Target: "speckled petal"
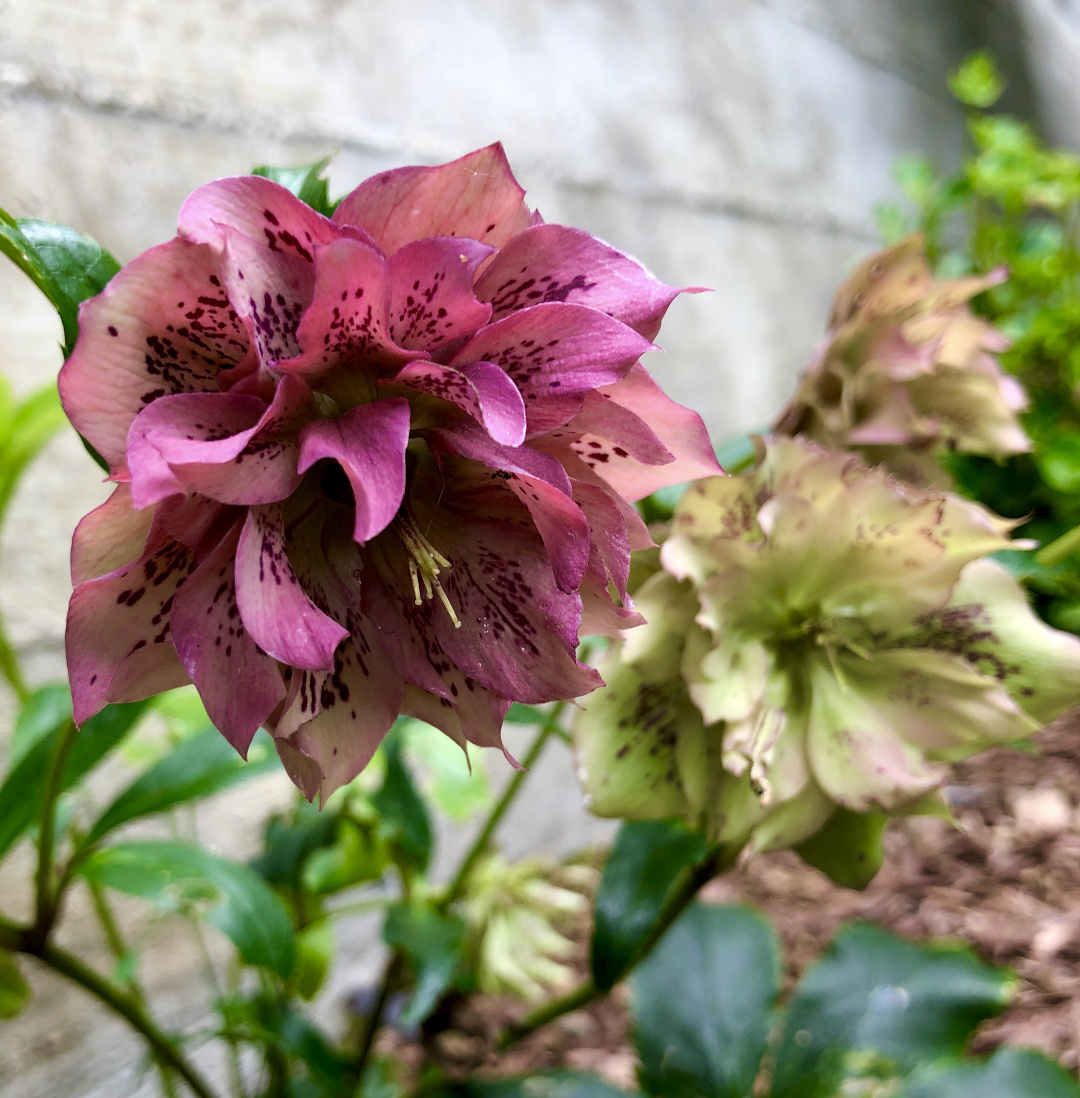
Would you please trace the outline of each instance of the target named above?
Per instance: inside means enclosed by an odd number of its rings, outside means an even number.
[[[123,483],[118,485],[107,501],[86,515],[79,523],[73,535],[70,559],[72,584],[76,586],[90,579],[124,568],[139,557],[146,543],[154,515],[148,510],[138,512],[132,507],[130,485]]]
[[[171,613],[172,640],[182,665],[198,689],[211,721],[245,758],[253,736],[285,698],[286,692],[277,662],[261,651],[244,627],[236,604],[235,557],[241,526],[239,522],[179,589]]]

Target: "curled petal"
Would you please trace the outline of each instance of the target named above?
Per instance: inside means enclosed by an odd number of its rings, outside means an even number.
[[[74,591],[69,606],[65,643],[75,722],[80,725],[108,703],[142,699],[189,681],[170,641],[170,614],[176,593],[198,565],[193,550],[174,541],[158,524],[151,532],[140,558],[128,567],[80,584]]]
[[[333,217],[335,225],[357,225],[371,234],[388,256],[412,241],[435,236],[465,237],[497,248],[529,225],[532,217],[524,201],[524,191],[514,179],[501,145],[497,143],[438,167],[408,167],[382,173],[365,181],[341,201]]]
[[[245,629],[237,607],[234,560],[241,527],[238,522],[181,587],[173,605],[171,619],[172,642],[188,675],[197,688],[212,722],[245,758],[253,736],[285,698],[286,693],[277,662],[262,651]]]
[[[320,419],[307,425],[300,436],[299,473],[305,472],[319,460],[328,459],[338,463],[348,479],[354,498],[354,539],[361,544],[383,530],[392,520],[400,507],[405,487],[405,452],[409,437],[410,411],[407,400],[387,399],[353,408],[337,419]]]
[[[98,296],[84,303],[80,310],[80,338],[58,377],[64,409],[76,428],[116,470],[123,465],[128,431],[137,413],[157,398],[174,393],[218,391],[220,375],[240,365],[250,349],[250,339],[224,291],[213,249],[178,238],[145,252],[122,269]]]
[[[107,501],[89,513],[79,523],[73,535],[70,560],[72,583],[76,586],[90,579],[110,573],[132,563],[141,554],[151,527],[153,516],[151,511],[136,512],[132,507],[130,484],[123,483],[118,485]]]
[[[331,670],[334,665],[334,652],[349,632],[317,607],[302,588],[288,557],[280,503],[250,508],[239,541],[236,554],[236,594],[241,620],[254,641],[268,655],[296,668],[311,670]]]
[[[541,302],[567,302],[589,306],[620,320],[651,341],[656,336],[666,309],[681,291],[659,282],[642,264],[587,233],[567,226],[541,224],[524,230],[506,244],[484,272],[476,286],[477,297],[492,304],[494,320]]]

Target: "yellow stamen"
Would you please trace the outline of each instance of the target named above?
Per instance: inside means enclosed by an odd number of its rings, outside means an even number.
[[[419,529],[411,515],[403,511],[395,520],[394,526],[409,554],[409,567],[415,606],[422,606],[425,599],[430,601],[434,595],[438,596],[456,628],[461,628],[461,623],[438,578],[442,571],[451,569],[451,562],[437,550]],[[423,595],[421,591],[421,581],[423,585]]]

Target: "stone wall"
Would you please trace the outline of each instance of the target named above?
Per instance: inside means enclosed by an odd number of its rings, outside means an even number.
[[[199,183],[262,163],[302,163],[336,151],[330,177],[338,195],[374,171],[411,162],[439,162],[498,138],[546,219],[577,224],[641,258],[665,281],[716,290],[676,302],[648,365],[672,395],[700,410],[716,436],[765,424],[791,389],[799,365],[820,333],[831,292],[851,261],[875,243],[874,207],[894,197],[889,170],[897,154],[917,148],[953,164],[964,146],[963,116],[946,94],[945,73],[976,45],[995,48],[1011,79],[1009,104],[1063,141],[1080,142],[1075,73],[1080,55],[1080,2],[1067,0],[534,0],[0,0],[0,204],[16,215],[57,219],[93,234],[123,260],[172,234],[181,199]],[[35,680],[61,674],[67,543],[76,518],[105,496],[98,475],[70,433],[53,443],[18,495],[0,552],[0,603]],[[81,999],[40,978],[38,1002],[16,1025],[0,1030],[0,1098],[134,1094],[135,1045]],[[31,286],[9,266],[0,266],[0,339],[4,370],[22,393],[56,374],[60,326]],[[535,778],[531,838],[550,849],[564,849],[603,829],[584,823],[566,759],[551,761]],[[191,978],[195,954],[167,936],[149,975],[171,1025],[191,1024],[203,1009]],[[265,781],[235,801],[207,808],[207,833],[241,836],[230,848],[242,852],[259,816],[288,794],[280,781]],[[370,964],[357,928],[323,1010]],[[82,945],[94,938],[76,909],[66,934]],[[0,898],[6,892],[25,863],[0,876]],[[509,835],[519,850],[526,841],[519,827]]]

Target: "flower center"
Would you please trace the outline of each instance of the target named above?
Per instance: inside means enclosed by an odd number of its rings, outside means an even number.
[[[430,600],[434,595],[438,596],[456,628],[461,628],[462,624],[438,578],[443,569],[450,570],[451,562],[441,554],[420,530],[410,513],[404,510],[394,519],[393,527],[401,538],[409,555],[409,567],[416,607],[423,605],[424,599]]]

